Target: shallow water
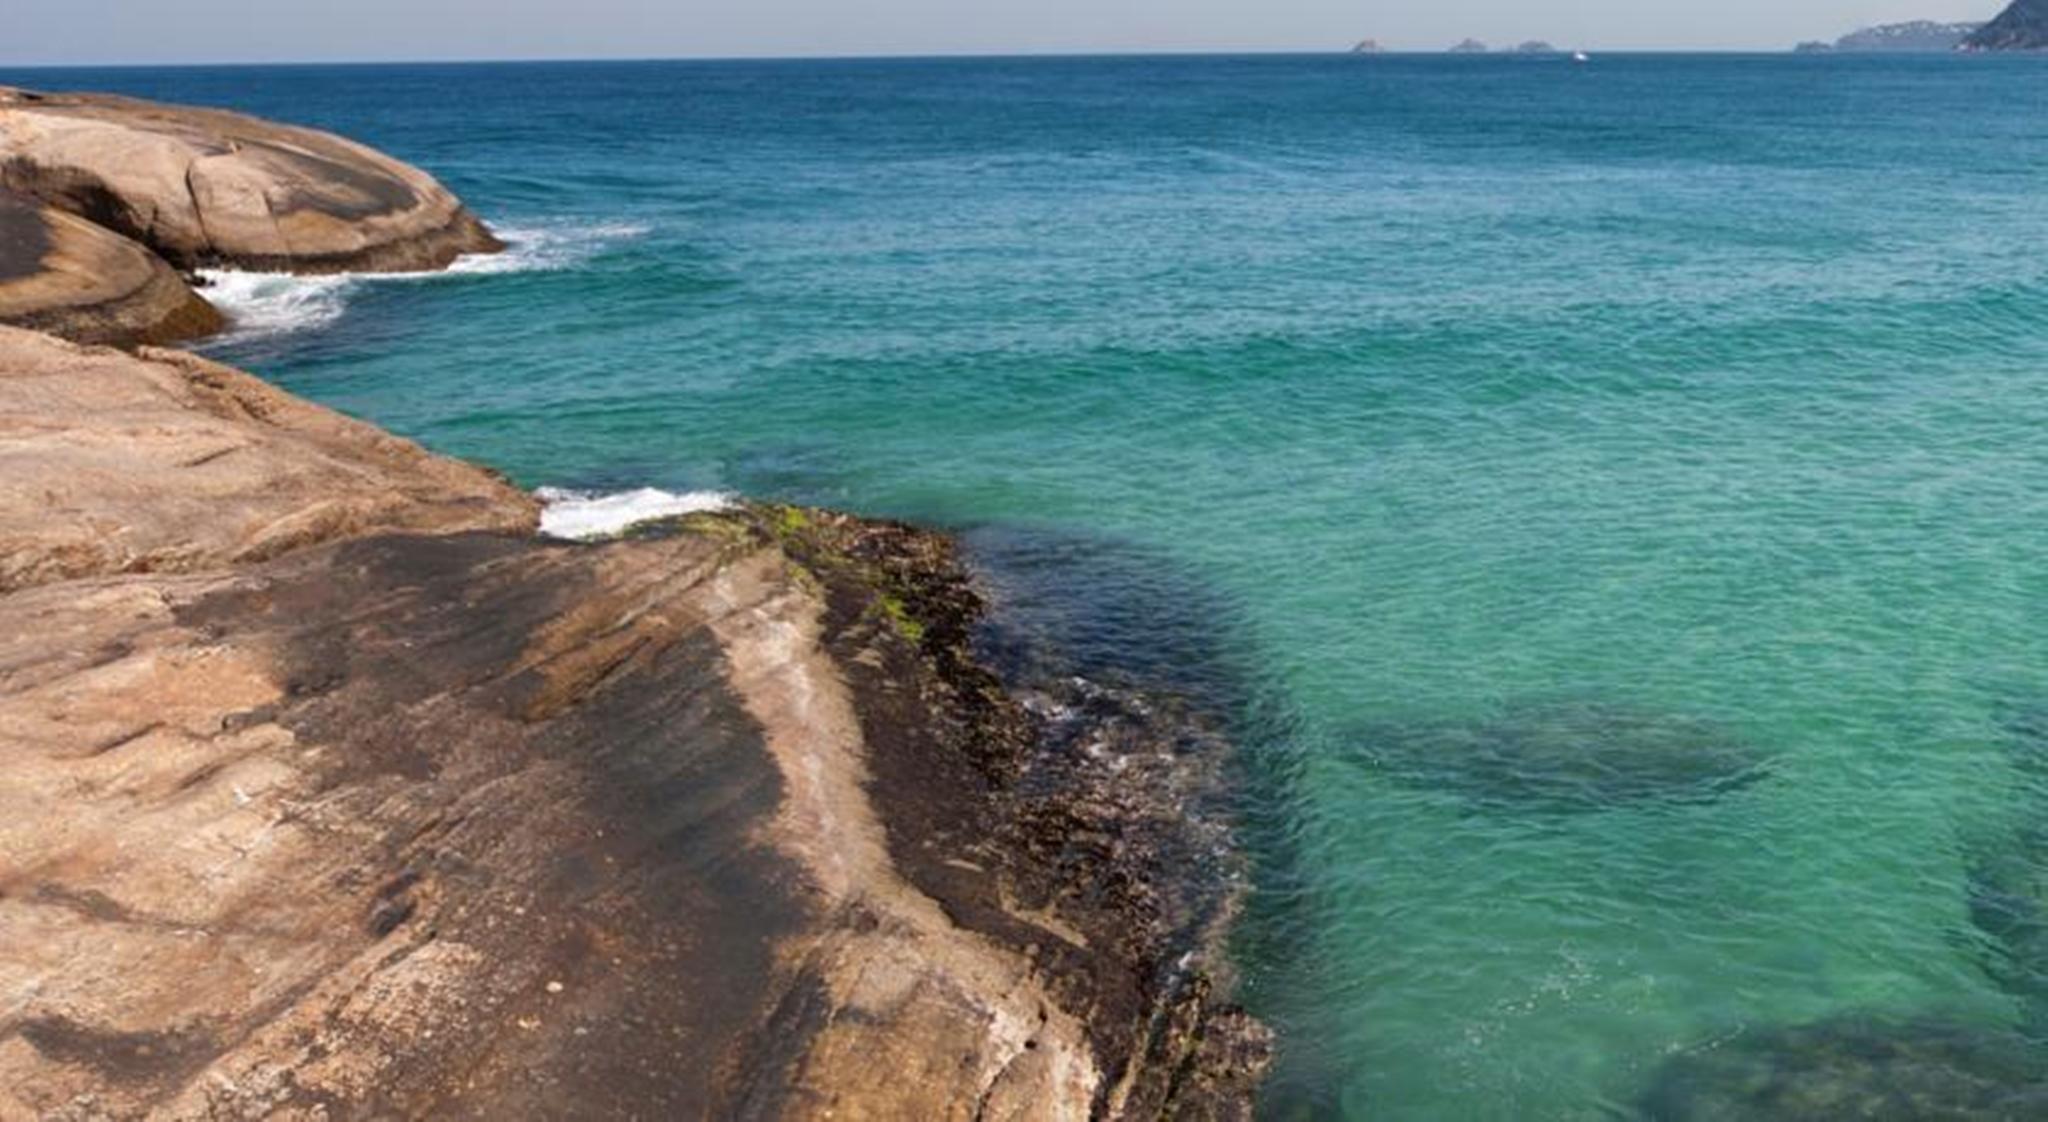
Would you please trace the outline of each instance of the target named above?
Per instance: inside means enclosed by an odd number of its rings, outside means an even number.
[[[1980,925],[1988,885],[2042,885],[2046,790],[2012,715],[2048,706],[2048,258],[2048,70],[2032,59],[1609,57],[1582,68],[1532,59],[1294,58],[152,70],[0,74],[0,80],[222,103],[342,129],[432,168],[521,244],[514,257],[454,276],[280,285],[231,279],[246,328],[216,349],[295,390],[543,486],[747,493],[985,529],[995,551],[1032,539],[1105,543],[1091,602],[1128,591],[1161,610],[1065,621],[1088,642],[1201,654],[1189,682],[1239,710],[1261,889],[1242,940],[1248,1000],[1284,1032],[1272,1117],[1483,1120],[1633,1117],[1671,1092],[1670,1056],[1862,1017],[1928,1021],[1991,1034],[2039,1023],[2036,972]],[[1697,797],[1658,797],[1699,741],[1692,728],[1759,773]],[[1578,752],[1640,776],[1582,786],[1563,810],[1511,796],[1585,774]],[[1151,585],[1143,556],[1171,559],[1171,581]]]

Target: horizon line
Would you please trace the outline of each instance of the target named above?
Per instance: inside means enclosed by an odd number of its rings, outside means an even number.
[[[1677,56],[1681,55],[1843,57],[1918,55],[1932,56],[1973,55],[1980,53],[1951,49],[1877,51],[1802,52],[1795,46],[1768,48],[1718,48],[1652,47],[1611,48],[1559,46],[1548,52],[1521,52],[1511,45],[1480,52],[1461,52],[1446,48],[1386,48],[1364,52],[1349,48],[1162,48],[1050,50],[1019,52],[984,51],[826,54],[434,56],[375,58],[162,61],[158,60],[12,62],[0,58],[0,70],[62,70],[278,68],[556,64],[769,63],[964,61],[1018,61],[1040,59],[1226,58],[1251,57],[1450,57],[1464,59],[1541,57],[1546,53],[1569,56],[1574,50],[1611,56]]]

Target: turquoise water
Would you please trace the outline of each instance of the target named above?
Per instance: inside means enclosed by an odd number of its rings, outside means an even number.
[[[1551,1119],[1635,1117],[1673,1054],[1848,1016],[1935,1018],[1989,1033],[2042,1023],[2021,939],[1985,917],[1986,893],[2048,874],[2027,827],[2048,809],[2030,714],[2048,706],[2048,190],[2048,68],[2027,59],[1635,57],[1593,60],[1254,58],[52,72],[0,78],[219,103],[340,128],[432,168],[522,245],[500,272],[234,292],[261,324],[217,349],[292,389],[538,485],[728,490],[1064,541],[1162,562],[1189,591],[1145,587],[1164,626],[1208,625],[1235,682],[1259,889],[1241,943],[1247,1000],[1283,1032],[1267,1111],[1276,1118]],[[1069,569],[1077,600],[1114,600],[1132,565]],[[1143,645],[1144,621],[1102,632]]]

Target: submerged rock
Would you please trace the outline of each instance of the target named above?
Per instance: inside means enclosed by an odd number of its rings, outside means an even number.
[[[1593,811],[1652,800],[1689,801],[1709,799],[1758,780],[1766,774],[1768,757],[1715,724],[1688,717],[1603,704],[1554,702],[1510,708],[1496,717],[1472,722],[1380,727],[1360,735],[1357,749],[1378,768],[1404,783],[1453,791],[1482,806],[1574,812]]]
[[[1982,840],[1977,849],[1969,873],[1969,914],[1974,925],[1990,939],[1984,964],[1986,973],[2023,1002],[2028,1029],[2048,1040],[2048,709],[2036,708],[2015,711],[2006,718],[2007,743],[2012,767],[2025,785],[2017,825],[2009,834]]]
[[[223,110],[167,105],[111,95],[40,93],[0,86],[0,186],[66,211],[142,243],[182,270],[213,266],[306,273],[427,270],[444,267],[461,254],[501,250],[502,244],[429,174],[369,148],[319,130],[279,124]]]
[[[589,546],[534,538],[531,502],[497,481],[185,355],[121,356],[0,330],[0,473],[57,457],[0,520],[14,583],[0,598],[0,869],[0,1117],[1245,1118],[1268,1053],[1265,1030],[1228,1003],[1221,937],[1235,904],[1220,834],[1187,828],[1182,799],[1222,746],[1137,717],[1069,727],[1014,696],[970,649],[985,610],[949,539],[904,526],[779,507],[690,516]],[[349,512],[336,518],[309,497],[324,488]],[[256,540],[249,525],[301,527]],[[61,517],[33,497],[61,494]]]
[[[0,324],[44,331],[83,343],[124,345],[167,342],[207,334],[221,327],[222,317],[159,257],[139,244],[73,216],[0,189]]]
[[[1675,1058],[1664,1066],[1642,1103],[1642,1114],[1651,1122],[1804,1122],[1817,1119],[1855,1119],[1870,1122],[1924,1122],[1931,1119],[2023,1122],[2048,1117],[2048,1055],[2027,1039],[2006,1031],[1932,1021],[1902,1022],[1858,1016],[1801,1027],[1745,1033]]]
[[[1236,608],[1180,560],[1161,551],[1109,536],[1040,527],[997,525],[964,531],[961,542],[995,608],[976,637],[980,653],[1010,676],[1039,682],[1080,676],[1105,685],[1173,695],[1217,714],[1241,712],[1248,692],[1247,677],[1229,642],[1242,623]]]

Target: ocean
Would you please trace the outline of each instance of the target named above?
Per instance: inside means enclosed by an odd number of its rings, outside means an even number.
[[[2048,1026],[2048,257],[2048,67],[2028,58],[1608,55],[1578,67],[1561,58],[1285,56],[0,71],[0,81],[221,105],[338,130],[433,170],[515,246],[434,278],[220,278],[212,291],[240,323],[208,353],[526,484],[687,505],[730,492],[956,527],[1018,613],[1065,638],[1082,665],[1199,693],[1237,732],[1238,812],[1256,880],[1237,946],[1243,1000],[1281,1033],[1267,1117],[1455,1120],[1682,1117],[1713,1083],[1932,1055],[1952,1069],[1887,1078],[1966,1081],[1980,1052]]]

